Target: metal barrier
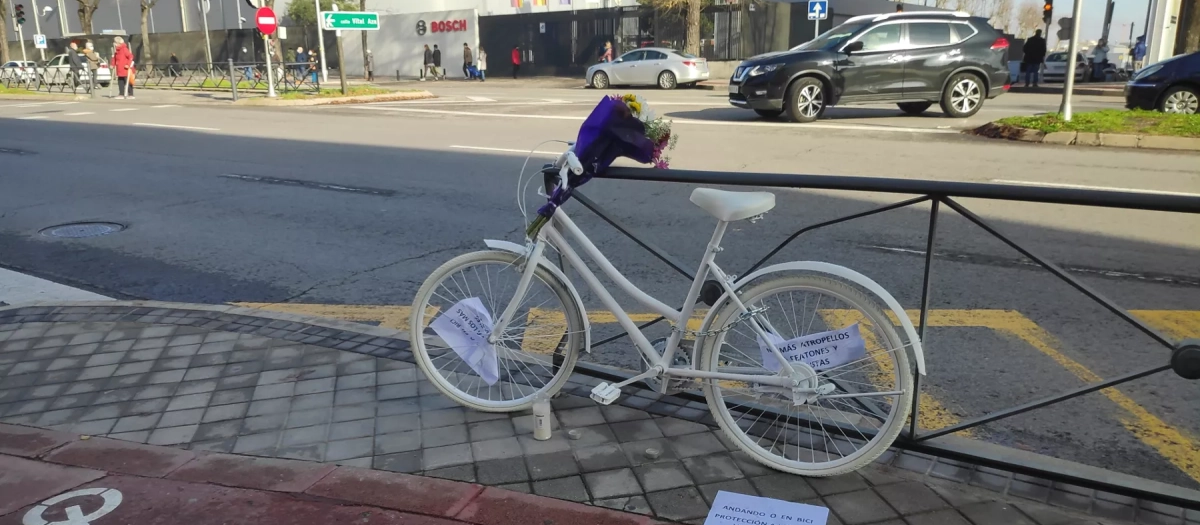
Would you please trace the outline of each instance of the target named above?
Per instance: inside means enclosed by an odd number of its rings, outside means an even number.
[[[1059,460],[1047,461],[1047,456],[1021,457],[994,453],[996,449],[934,439],[1085,395],[1171,369],[1185,379],[1200,379],[1200,340],[1175,342],[1060,267],[1016,243],[955,199],[968,198],[1200,214],[1200,196],[957,182],[860,177],[717,172],[636,168],[611,168],[601,178],[608,179],[702,184],[837,190],[917,195],[911,198],[801,228],[739,275],[749,275],[804,233],[840,223],[924,203],[930,204],[918,329],[919,336],[925,340],[929,309],[931,268],[938,229],[938,219],[944,205],[998,239],[1168,349],[1171,355],[1142,369],[1055,395],[1014,406],[940,429],[924,430],[918,428],[921,376],[915,376],[911,425],[896,441],[895,446],[1120,494],[1200,510],[1200,500],[1190,491],[1162,483]],[[577,189],[575,199],[687,279],[693,279],[693,271],[651,243],[640,237]],[[624,380],[633,375],[615,369],[580,362],[577,371],[608,380]],[[757,415],[789,420],[787,415],[763,409]],[[703,397],[695,392],[683,392],[680,396],[703,403]],[[623,333],[592,344],[598,347],[625,337]],[[660,317],[639,326],[646,328],[665,319]]]
[[[267,92],[268,86],[265,62],[243,62],[239,63],[185,63],[136,66],[134,85],[136,89],[169,89],[215,91],[231,91],[235,88],[240,91]],[[67,65],[43,65],[34,67],[0,68],[0,84],[9,89],[22,89],[52,93],[89,93],[91,74],[87,69],[74,71]],[[320,92],[320,75],[313,71],[309,63],[273,64],[275,92]],[[102,67],[96,75],[96,89],[106,89],[118,82],[116,76],[109,67]]]

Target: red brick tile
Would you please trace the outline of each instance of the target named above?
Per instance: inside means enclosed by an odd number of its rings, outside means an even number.
[[[201,455],[172,473],[168,477],[176,480],[218,484],[233,487],[249,488],[285,492],[303,492],[336,468],[334,465],[269,458],[260,458],[221,454]]]
[[[661,523],[649,517],[528,494],[524,494],[496,488],[487,488],[454,517],[458,520],[479,525],[527,525],[535,523],[605,525],[649,525]]]
[[[0,456],[0,517],[19,509],[42,501],[85,483],[104,477],[106,473],[98,471],[51,464],[9,456]]]
[[[340,467],[308,490],[307,494],[350,502],[430,515],[453,516],[481,491],[482,487],[473,484],[387,472],[348,467]]]
[[[54,451],[46,457],[46,461],[125,474],[150,477],[163,477],[195,458],[194,452],[174,448],[144,445],[125,441],[99,438],[93,438],[88,440],[76,441]]]
[[[0,424],[0,454],[5,454],[31,458],[36,457],[61,445],[75,440],[77,436],[63,432],[59,432],[28,427]]]

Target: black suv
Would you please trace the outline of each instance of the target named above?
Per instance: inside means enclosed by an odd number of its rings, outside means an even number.
[[[961,13],[937,13],[923,12],[858,16],[792,50],[756,56],[743,62],[736,70],[729,87],[729,102],[735,106],[753,110],[765,117],[777,117],[785,112],[796,122],[810,122],[819,118],[828,106],[852,104],[894,102],[907,114],[920,114],[937,102],[949,117],[967,118],[979,111],[985,98],[993,98],[1008,90],[1009,74],[1007,63],[1008,41],[983,18]]]

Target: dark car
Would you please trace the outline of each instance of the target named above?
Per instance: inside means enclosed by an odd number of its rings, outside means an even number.
[[[729,87],[729,102],[735,106],[756,111],[761,116],[776,117],[785,112],[796,122],[810,122],[819,118],[827,106],[868,103],[896,103],[904,113],[920,114],[937,102],[950,117],[965,118],[977,113],[986,99],[993,98],[1008,90],[1009,74],[1007,62],[1008,41],[984,19],[963,13],[941,13],[919,12],[859,16],[792,50],[757,56],[738,65]]]
[[[1155,110],[1171,113],[1192,114],[1200,113],[1200,52],[1179,56],[1145,67],[1137,72],[1125,88],[1126,107]]]

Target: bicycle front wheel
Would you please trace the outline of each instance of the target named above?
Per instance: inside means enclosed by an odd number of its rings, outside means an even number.
[[[438,318],[462,310],[466,304],[493,325],[513,299],[527,259],[516,254],[499,251],[484,251],[462,255],[449,261],[433,272],[415,296],[411,319],[413,352],[419,366],[437,389],[464,406],[481,411],[510,412],[528,409],[539,395],[549,397],[556,393],[567,380],[584,344],[585,329],[581,309],[565,284],[543,267],[538,268],[511,321],[494,344],[487,345],[482,361],[461,344],[455,349],[439,333]]]
[[[757,312],[753,317],[775,342],[787,360],[805,377],[805,386],[818,388],[823,392],[798,402],[791,389],[730,380],[705,380],[703,386],[710,408],[724,432],[747,453],[770,468],[807,476],[831,476],[853,471],[872,462],[891,445],[906,421],[912,398],[912,374],[904,341],[891,320],[873,297],[844,282],[812,274],[771,279],[738,294],[745,305]],[[728,301],[713,319],[702,347],[701,368],[713,372],[777,376],[782,369],[770,348],[751,326],[752,319]]]

